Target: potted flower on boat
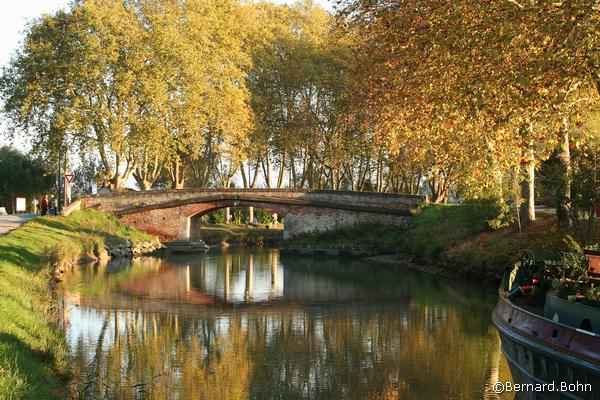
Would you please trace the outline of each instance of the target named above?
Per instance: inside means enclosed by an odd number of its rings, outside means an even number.
[[[553,280],[553,288],[556,292],[558,297],[572,301],[575,301],[577,297],[578,286],[577,282],[569,278],[562,278]]]

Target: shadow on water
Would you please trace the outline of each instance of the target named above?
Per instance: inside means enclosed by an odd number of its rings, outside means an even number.
[[[354,260],[322,257],[281,257],[276,249],[235,249],[194,256],[138,259],[127,265],[107,265],[84,269],[66,282],[67,332],[76,376],[71,386],[71,398],[127,398],[236,399],[249,398],[282,399],[427,399],[450,398],[462,399],[497,398],[489,389],[494,380],[509,378],[501,356],[498,337],[489,320],[495,297],[476,286],[464,285],[400,268],[381,267]]]

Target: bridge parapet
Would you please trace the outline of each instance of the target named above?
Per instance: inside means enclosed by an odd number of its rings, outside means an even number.
[[[211,201],[220,199],[235,200],[251,200],[256,201],[262,198],[266,200],[301,200],[309,202],[370,207],[378,207],[386,209],[411,210],[424,201],[424,197],[420,196],[383,193],[321,190],[285,189],[182,189],[178,190],[162,190],[113,192],[106,194],[86,196],[81,199],[87,208],[98,208],[106,212],[119,213],[151,206],[174,204],[188,200]]]

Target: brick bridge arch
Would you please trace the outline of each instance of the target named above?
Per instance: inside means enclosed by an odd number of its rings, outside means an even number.
[[[200,217],[212,211],[227,207],[252,207],[272,211],[285,218],[284,237],[289,238],[300,234],[324,231],[369,222],[406,226],[414,208],[425,199],[421,196],[364,192],[338,191],[317,191],[293,189],[181,189],[179,190],[162,190],[118,192],[81,198],[83,205],[88,208],[97,208],[121,217],[123,221],[141,230],[158,236],[164,239],[194,239],[198,237]]]

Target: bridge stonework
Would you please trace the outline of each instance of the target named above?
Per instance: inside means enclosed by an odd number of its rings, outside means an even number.
[[[221,208],[230,207],[253,207],[267,210],[285,218],[284,238],[290,238],[298,235],[352,226],[361,223],[376,223],[401,226],[406,226],[410,220],[411,212],[425,198],[418,196],[364,192],[330,191],[316,191],[289,189],[181,189],[179,190],[157,190],[138,192],[115,192],[107,194],[90,196],[82,198],[83,205],[87,208],[96,208],[119,216],[127,223],[143,231],[159,236],[162,240],[179,239],[199,239],[201,216]]]

